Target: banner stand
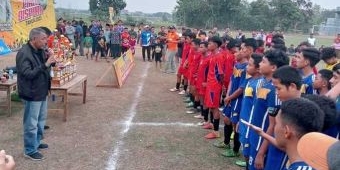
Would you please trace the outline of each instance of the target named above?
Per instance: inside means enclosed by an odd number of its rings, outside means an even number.
[[[112,87],[121,88],[123,85],[132,69],[135,65],[134,57],[131,51],[132,50],[129,50],[120,57],[113,62],[107,69],[97,82],[95,87]]]

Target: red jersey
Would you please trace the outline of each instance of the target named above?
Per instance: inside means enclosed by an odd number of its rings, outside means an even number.
[[[210,59],[209,69],[207,79],[207,87],[216,88],[221,88],[222,86],[221,81],[222,77],[219,75],[223,75],[224,74],[223,65],[224,61],[224,57],[222,52],[218,51],[216,54],[210,54],[212,55]]]
[[[229,50],[226,50],[222,51],[224,55],[223,54],[224,58],[224,85],[227,90],[230,80],[230,79],[233,73],[233,70],[235,62],[235,58],[234,54],[232,54]]]
[[[260,54],[264,54],[265,48],[263,47],[258,47],[255,52],[256,53]]]
[[[180,65],[183,66],[184,66],[184,64],[188,58],[189,56],[190,50],[191,52],[191,47],[189,43],[185,43],[183,47],[183,49],[181,61]]]
[[[178,68],[178,74],[182,75],[186,78],[188,78],[188,69],[184,67],[185,61],[186,63],[188,59],[191,52],[191,47],[189,43],[185,43],[183,47],[183,49],[181,61],[180,66]]]
[[[130,46],[130,36],[128,32],[122,32],[121,36],[122,40],[122,46],[125,47],[129,48]]]
[[[207,78],[208,74],[210,61],[211,55],[206,55],[205,57],[203,54],[199,63],[197,74],[197,79],[196,84],[197,92],[201,95],[205,95],[205,93],[206,87],[202,86],[204,85],[202,84],[207,82]]]
[[[189,62],[189,80],[191,84],[191,85],[195,85],[196,84],[197,76],[198,67],[201,59],[202,54],[200,52],[196,51],[192,56],[190,61]]]
[[[271,45],[273,37],[273,35],[272,34],[268,34],[266,37],[266,45]]]

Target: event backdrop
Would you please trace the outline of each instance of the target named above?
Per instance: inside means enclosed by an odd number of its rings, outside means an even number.
[[[54,30],[56,26],[55,12],[54,7],[53,0],[0,0],[0,39],[3,39],[7,45],[11,48],[21,47],[20,46],[27,41],[29,32],[34,27],[44,26]]]

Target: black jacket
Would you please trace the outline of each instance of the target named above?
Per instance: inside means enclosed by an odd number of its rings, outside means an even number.
[[[19,50],[16,56],[17,78],[17,82],[19,97],[25,100],[30,101],[45,101],[51,86],[50,68],[46,67],[45,64],[47,60],[45,52],[42,50],[35,50],[28,42]]]

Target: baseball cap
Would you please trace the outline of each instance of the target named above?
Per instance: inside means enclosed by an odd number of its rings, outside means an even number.
[[[321,133],[316,132],[312,132],[304,135],[299,141],[297,147],[298,152],[301,158],[309,165],[318,170],[339,170],[340,168],[340,159],[339,155],[340,151],[340,141],[335,138],[326,135]]]

